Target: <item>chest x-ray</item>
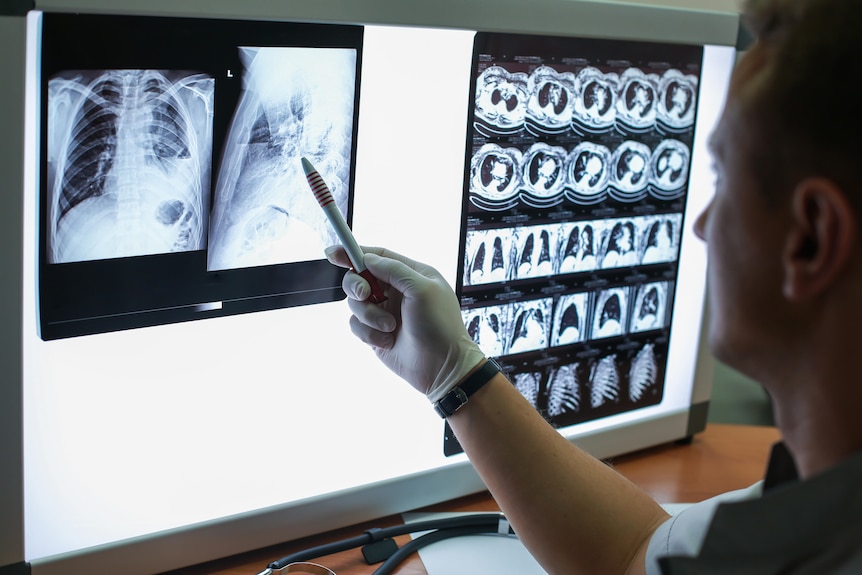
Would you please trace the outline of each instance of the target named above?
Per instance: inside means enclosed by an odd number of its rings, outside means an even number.
[[[360,66],[364,27],[236,20],[124,16],[105,14],[44,13],[42,24],[43,46],[38,54],[39,118],[39,316],[40,338],[50,340],[325,302],[342,297],[340,271],[325,260],[323,248],[338,242],[303,173],[300,157],[308,157],[326,181],[339,209],[350,222]]]
[[[206,226],[208,221],[214,81],[210,76],[191,72],[127,69],[121,70],[65,71],[50,79],[48,87],[48,163],[47,226],[48,262],[64,263],[198,250],[206,248]]]
[[[209,271],[314,260],[321,259],[324,247],[336,243],[337,239],[310,190],[300,163],[301,156],[307,157],[325,180],[339,209],[347,215],[354,106],[356,51],[352,49],[279,47],[275,48],[241,48],[244,71],[244,90],[232,121],[216,186],[208,263]]]

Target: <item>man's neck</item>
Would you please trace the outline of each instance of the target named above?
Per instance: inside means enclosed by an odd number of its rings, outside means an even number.
[[[862,427],[860,419],[859,407],[862,403],[862,383],[853,390],[845,384],[840,386],[848,392],[843,396],[834,392],[830,393],[826,389],[835,380],[827,380],[822,377],[813,377],[807,382],[790,389],[786,384],[777,390],[772,390],[776,424],[781,431],[784,440],[796,463],[801,479],[807,479],[832,467],[851,455],[862,450]]]

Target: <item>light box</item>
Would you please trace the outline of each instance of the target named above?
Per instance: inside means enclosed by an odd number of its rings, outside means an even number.
[[[34,11],[0,17],[9,82],[0,114],[9,153],[2,159],[4,284],[2,416],[9,430],[0,437],[4,467],[0,565],[27,567],[34,573],[161,572],[481,491],[484,487],[444,423],[422,397],[386,369],[350,332],[339,270],[326,262],[321,249],[335,240],[302,175],[299,156],[308,156],[327,182],[361,244],[385,246],[437,267],[456,289],[467,329],[487,354],[498,359],[522,394],[567,437],[601,458],[691,436],[704,428],[712,369],[701,343],[706,251],[690,228],[713,191],[705,141],[719,113],[735,56],[737,14],[602,2],[545,0],[534,6],[485,1],[423,6],[393,2],[318,2],[306,5],[215,2],[204,13],[193,0],[37,2]]]

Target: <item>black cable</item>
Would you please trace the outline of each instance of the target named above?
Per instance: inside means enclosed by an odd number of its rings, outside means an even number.
[[[362,546],[372,540],[368,534],[355,537],[314,547],[288,555],[268,564],[268,568],[276,570],[282,569],[291,563],[307,561],[319,557],[328,555]]]
[[[374,571],[373,575],[390,575],[408,556],[422,548],[433,543],[443,540],[456,537],[476,534],[497,533],[497,524],[492,526],[484,525],[479,525],[451,528],[445,528],[430,532],[410,541],[402,547],[382,563],[378,569]]]
[[[497,513],[487,513],[485,514],[473,514],[448,518],[413,522],[386,528],[370,529],[362,535],[335,542],[325,544],[294,553],[272,562],[266,566],[274,570],[282,569],[290,563],[304,561],[359,547],[372,542],[405,534],[423,531],[430,531],[440,529],[448,530],[463,527],[483,527],[487,529],[493,527],[493,531],[497,530],[500,520],[504,519],[504,515]]]

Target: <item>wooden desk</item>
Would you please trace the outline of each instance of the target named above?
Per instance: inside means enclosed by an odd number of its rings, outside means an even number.
[[[729,490],[745,487],[762,478],[771,445],[779,439],[778,431],[771,427],[765,427],[711,424],[703,433],[696,435],[691,443],[686,445],[669,444],[616,458],[609,462],[621,473],[650,493],[661,503],[682,502],[696,502]],[[271,561],[297,551],[328,542],[359,535],[369,528],[389,526],[402,523],[398,515],[300,540],[172,572],[164,575],[256,575]],[[376,567],[364,564],[359,549],[322,557],[319,561],[340,575],[370,575]],[[499,507],[486,492],[426,508],[420,511],[447,511],[476,512],[499,511]],[[396,575],[427,575],[421,560],[415,555],[396,570]],[[409,541],[409,535],[395,538],[400,546]]]

